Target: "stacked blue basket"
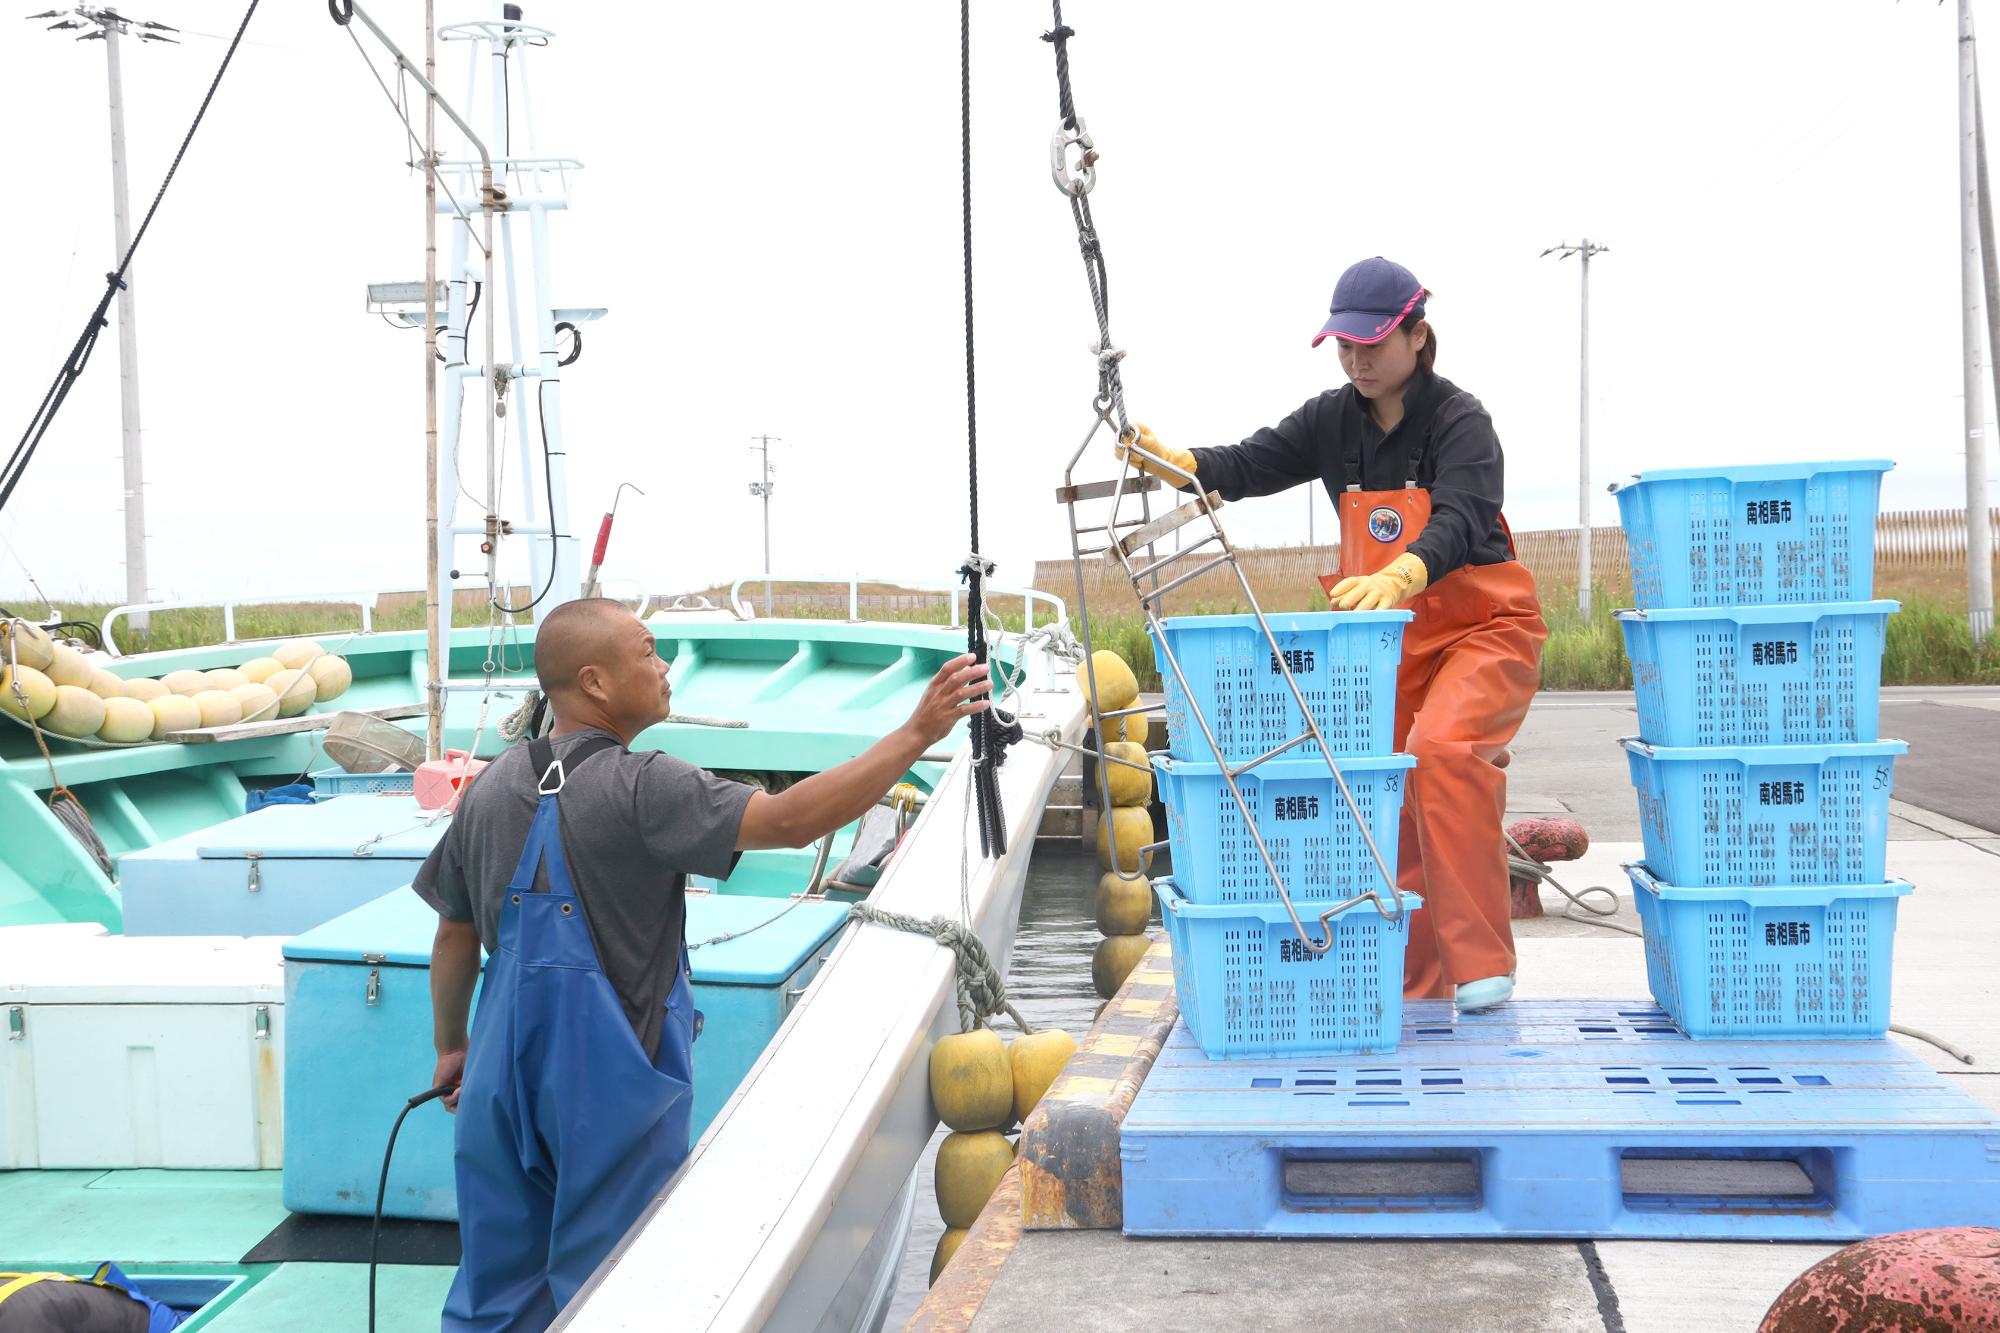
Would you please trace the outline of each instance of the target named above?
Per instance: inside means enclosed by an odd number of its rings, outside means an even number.
[[[1649,983],[1656,999],[1691,1037],[1876,1037],[1887,1030],[1896,905],[1911,885],[1885,878],[1885,846],[1894,760],[1907,746],[1877,738],[1880,665],[1892,601],[1871,600],[1875,518],[1885,460],[1654,471],[1617,490],[1638,609],[1617,613],[1632,667],[1642,737],[1623,741],[1640,807],[1646,864],[1629,867],[1645,938]]]
[[[1330,918],[1333,945],[1322,953],[1309,949],[1295,927],[1230,790],[1217,750],[1232,769],[1269,754],[1308,729],[1283,674],[1288,667],[1333,755],[1368,833],[1394,873],[1405,781],[1415,758],[1392,753],[1397,674],[1408,611],[1268,615],[1282,666],[1252,615],[1179,617],[1163,620],[1159,662],[1165,691],[1169,754],[1153,759],[1167,813],[1174,876],[1154,883],[1171,941],[1177,994],[1183,1017],[1200,1047],[1211,1057],[1389,1051],[1399,1040],[1407,912],[1421,905],[1416,895],[1400,894],[1404,913],[1392,920],[1365,901]],[[1308,740],[1241,773],[1235,780],[1308,933],[1321,939],[1320,913],[1365,891],[1388,895],[1366,841],[1317,744]],[[1167,666],[1169,648],[1188,686]]]

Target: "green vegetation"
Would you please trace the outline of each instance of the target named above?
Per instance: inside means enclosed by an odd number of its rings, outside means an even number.
[[[1975,646],[1963,610],[1926,596],[1906,599],[1900,612],[1889,619],[1883,666],[1884,684],[2000,684],[2000,635],[1990,635],[1984,644]]]

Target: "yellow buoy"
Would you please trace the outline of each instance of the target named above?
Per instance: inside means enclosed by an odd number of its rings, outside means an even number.
[[[203,690],[192,697],[200,713],[202,728],[232,725],[241,719],[242,705],[231,693],[219,690]]]
[[[950,1133],[939,1145],[935,1163],[934,1184],[941,1217],[950,1228],[970,1228],[1015,1158],[1013,1142],[996,1130]]]
[[[1086,665],[1078,665],[1076,676],[1079,686],[1088,698],[1091,692],[1091,679],[1094,672],[1099,702],[1098,712],[1113,712],[1130,706],[1136,702],[1138,694],[1137,680],[1131,668],[1120,656],[1109,650],[1097,650]]]
[[[57,688],[41,670],[24,665],[17,668],[0,665],[0,709],[23,721],[42,719],[55,706]],[[24,707],[22,694],[26,700]]]
[[[969,1233],[965,1228],[948,1228],[942,1234],[935,1249],[931,1264],[929,1282],[934,1285]]]
[[[149,701],[148,706],[154,714],[154,726],[150,738],[161,741],[168,733],[194,730],[200,726],[201,718],[200,710],[191,697],[170,693]]]
[[[1060,1029],[1046,1028],[1014,1039],[1009,1049],[1013,1086],[1015,1119],[1024,1123],[1029,1113],[1041,1099],[1077,1048],[1076,1041]]]
[[[1147,714],[1136,713],[1121,718],[1113,719],[1106,723],[1106,731],[1112,740],[1122,740],[1145,746],[1150,733],[1150,724]]]
[[[173,694],[189,697],[211,688],[205,672],[187,669],[170,672],[161,678],[162,684]]]
[[[210,689],[228,692],[248,682],[247,677],[237,668],[214,668],[204,673]]]
[[[268,720],[277,716],[278,696],[269,686],[259,683],[246,683],[228,692],[239,702],[242,712],[239,721],[252,722]]]
[[[1131,873],[1141,870],[1140,849],[1153,841],[1153,822],[1149,810],[1143,807],[1121,806],[1105,812],[1099,823],[1097,844],[1100,866],[1105,869],[1118,869]],[[1118,864],[1115,868],[1112,863],[1111,837],[1115,827],[1117,843]]]
[[[299,669],[286,669],[273,674],[263,683],[279,696],[278,716],[291,717],[301,714],[315,702],[316,688],[312,677]]]
[[[123,692],[126,697],[142,702],[149,702],[153,699],[172,693],[161,681],[153,678],[134,678],[123,681]]]
[[[338,697],[347,690],[352,681],[352,670],[347,660],[339,655],[330,654],[313,660],[306,670],[315,683],[317,701],[323,703]]]
[[[54,644],[48,633],[39,627],[18,619],[0,620],[0,668],[13,661],[44,674],[52,661]]]
[[[1097,993],[1106,1000],[1111,999],[1133,969],[1151,946],[1151,938],[1145,934],[1107,937],[1099,942],[1092,959],[1092,980]]]
[[[245,661],[239,669],[248,683],[263,683],[271,675],[284,668],[285,664],[274,657],[264,656]]]
[[[144,702],[125,696],[105,698],[105,720],[96,733],[98,739],[109,742],[132,743],[148,740],[155,721],[151,708]]]
[[[1114,741],[1105,747],[1104,770],[1112,804],[1121,807],[1143,807],[1151,802],[1153,779],[1148,753],[1142,745],[1128,741]]]
[[[301,638],[290,640],[280,644],[271,654],[285,668],[302,669],[313,659],[326,651],[317,640]]]
[[[1149,881],[1143,876],[1130,880],[1121,879],[1116,873],[1107,872],[1100,878],[1096,900],[1096,925],[1101,934],[1108,936],[1127,936],[1143,934],[1150,922],[1154,897]]]
[[[73,685],[56,685],[54,705],[39,722],[48,731],[64,736],[80,738],[94,736],[105,721],[105,700],[84,687]]]
[[[930,1054],[929,1079],[933,1102],[942,1121],[954,1131],[990,1130],[1008,1122],[1013,1102],[1011,1070],[1005,1046],[998,1034],[987,1028],[970,1032],[950,1035],[936,1042]]]
[[[80,652],[64,643],[54,643],[52,649],[52,660],[44,672],[54,684],[60,687],[66,685],[87,689],[93,668]]]
[[[101,668],[93,668],[85,687],[102,698],[106,699],[124,697],[123,682],[116,674]]]

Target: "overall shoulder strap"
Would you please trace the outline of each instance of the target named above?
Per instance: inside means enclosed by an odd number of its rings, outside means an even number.
[[[1417,487],[1422,465],[1429,458],[1437,429],[1438,418],[1448,406],[1467,396],[1465,390],[1456,390],[1433,406],[1424,425],[1424,429],[1415,449],[1409,457],[1407,469],[1408,486],[1412,488]]]
[[[529,756],[540,794],[544,796],[556,795],[562,788],[569,774],[595,755],[611,749],[622,748],[618,740],[602,732],[585,738],[572,747],[565,760],[559,761],[555,758],[552,742],[546,737],[534,737],[529,742]]]

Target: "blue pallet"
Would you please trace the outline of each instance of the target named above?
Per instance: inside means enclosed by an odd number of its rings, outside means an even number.
[[[1250,808],[1271,858],[1294,899],[1339,899],[1382,888],[1382,875],[1360,831],[1364,823],[1391,874],[1396,874],[1401,814],[1408,772],[1417,762],[1412,755],[1342,758],[1335,761],[1363,820],[1358,824],[1325,759],[1272,759],[1236,777],[1236,784]],[[1276,889],[1219,765],[1153,754],[1161,800],[1166,804],[1172,863],[1183,893],[1195,904],[1274,902]]]
[[[1894,934],[1899,899],[1913,891],[1909,882],[1761,888],[1694,888],[1661,883],[1645,866],[1627,865],[1645,942],[1649,989],[1682,1030],[1697,1038],[1774,1039],[1870,1038],[1885,1035],[1889,1023]]]
[[[1164,638],[1190,687],[1185,693],[1156,641],[1156,657],[1162,678],[1170,753],[1183,758],[1211,761],[1216,755],[1191,714],[1190,699],[1199,708],[1227,761],[1238,764],[1268,753],[1307,730],[1281,667],[1253,615],[1169,617],[1161,622]],[[1320,732],[1336,755],[1382,755],[1392,751],[1397,682],[1403,631],[1414,615],[1409,611],[1272,613],[1264,617]],[[1318,756],[1321,747],[1310,740],[1287,754]]]
[[[1641,608],[1700,607],[1862,600],[1872,596],[1875,527],[1882,474],[1895,465],[1887,459],[1653,470],[1615,489],[1627,540],[1635,600]]]
[[[1177,999],[1183,1019],[1204,1051],[1215,1058],[1293,1053],[1378,1052],[1394,1050],[1401,1028],[1403,978],[1409,915],[1423,904],[1417,895],[1401,893],[1402,916],[1391,921],[1369,901],[1352,906],[1330,920],[1334,943],[1321,953],[1307,947],[1282,902],[1205,905],[1189,902],[1171,878],[1153,882],[1170,939]],[[1298,917],[1315,942],[1325,939],[1318,916],[1333,904],[1294,899]]]
[[[1832,744],[1875,741],[1878,737],[1880,668],[1888,619],[1900,603],[1884,601],[1666,611],[1621,611],[1616,614],[1631,664],[1642,738],[1651,744],[1669,746],[1740,744]]]
[[[1628,738],[1622,741],[1638,799],[1646,864],[1660,879],[1685,887],[1864,884],[1885,880],[1886,840],[1895,758],[1908,750],[1901,740],[1845,745],[1718,746],[1666,749]]]
[[[1842,1241],[1921,1227],[1990,1225],[2000,1208],[2000,1120],[1891,1041],[1816,1044],[1692,1043],[1644,1001],[1518,1001],[1489,1012],[1456,1017],[1449,1001],[1406,1002],[1402,1046],[1397,1056],[1210,1061],[1178,1025],[1121,1127],[1124,1230],[1131,1235],[1274,1237],[1508,1237]]]

